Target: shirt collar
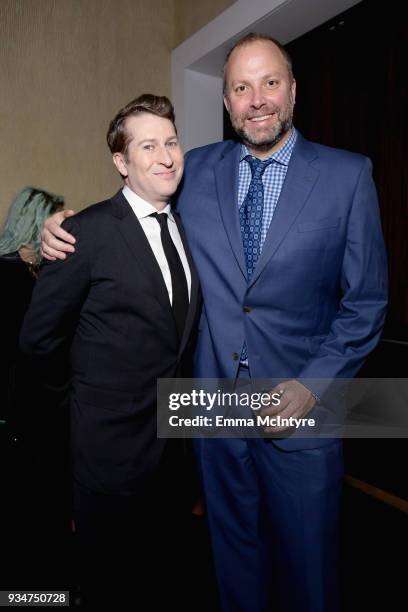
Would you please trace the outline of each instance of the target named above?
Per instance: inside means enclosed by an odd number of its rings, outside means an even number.
[[[269,157],[268,160],[273,160],[279,163],[287,166],[289,164],[292,152],[297,139],[297,131],[293,126],[291,133],[289,137],[282,146]],[[241,143],[240,162],[248,155],[252,155],[245,145]]]
[[[151,204],[142,198],[138,195],[126,185],[122,188],[122,192],[135,214],[138,219],[145,218],[149,216],[153,213],[159,212],[155,207]],[[166,213],[171,221],[175,222],[174,218],[171,211],[171,207],[169,202],[159,213]]]

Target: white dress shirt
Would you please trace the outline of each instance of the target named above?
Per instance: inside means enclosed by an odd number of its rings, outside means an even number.
[[[140,197],[127,186],[125,186],[122,191],[141,225],[162,273],[163,277],[169,296],[170,303],[172,304],[172,287],[170,270],[163,250],[160,233],[160,226],[156,218],[149,216],[153,213],[167,213],[168,217],[168,226],[170,235],[177,250],[181,260],[186,277],[188,288],[189,300],[191,293],[191,275],[183,245],[175,220],[171,212],[170,203],[160,212],[152,205]]]

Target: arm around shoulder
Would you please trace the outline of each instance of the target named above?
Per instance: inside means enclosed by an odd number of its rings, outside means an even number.
[[[20,348],[26,354],[34,356],[49,356],[59,351],[67,342],[73,334],[80,310],[87,293],[90,279],[89,256],[86,241],[81,242],[79,219],[74,217],[64,221],[64,228],[75,236],[78,244],[75,253],[69,254],[66,261],[45,262],[42,267],[33,292],[31,303],[25,316],[20,336]]]
[[[64,210],[54,214],[46,220],[42,232],[42,241],[41,248],[43,256],[46,260],[53,261],[66,258],[66,253],[74,252],[75,237],[66,230],[62,224],[67,219],[75,215],[74,210]]]

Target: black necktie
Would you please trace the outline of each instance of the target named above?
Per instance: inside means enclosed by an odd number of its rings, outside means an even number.
[[[185,324],[189,304],[187,280],[181,260],[177,250],[170,235],[168,227],[168,217],[167,213],[158,214],[157,212],[150,215],[157,220],[161,229],[161,240],[163,248],[168,264],[171,276],[172,290],[172,309],[179,337],[181,340]]]

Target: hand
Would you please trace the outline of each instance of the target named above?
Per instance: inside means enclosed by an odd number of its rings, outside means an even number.
[[[31,245],[22,245],[18,250],[20,257],[24,262],[28,264],[35,265],[37,264],[37,257],[34,250]]]
[[[282,418],[289,418],[291,417],[299,419],[304,418],[312,409],[315,405],[316,401],[310,390],[296,380],[290,380],[281,383],[275,387],[270,392],[271,396],[274,394],[280,394],[280,403],[276,406],[265,407],[260,411],[262,416],[275,416],[279,415]],[[278,433],[289,428],[285,426],[268,426],[264,428],[266,433]]]
[[[74,210],[64,210],[54,214],[46,220],[41,234],[42,238],[41,249],[41,253],[46,260],[66,259],[66,253],[71,253],[75,251],[75,248],[71,245],[75,244],[75,238],[70,234],[60,227],[62,223],[65,219],[75,215]]]

